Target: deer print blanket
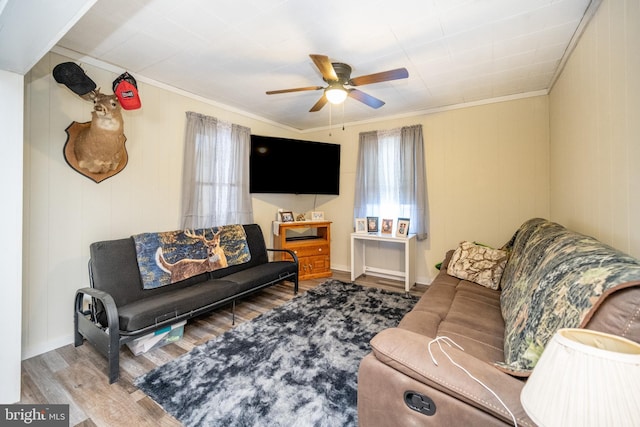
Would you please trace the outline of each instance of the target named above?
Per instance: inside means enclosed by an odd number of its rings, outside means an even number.
[[[144,289],[152,289],[168,285],[201,274],[229,266],[241,264],[249,261],[251,257],[246,239],[246,234],[242,225],[226,225],[217,227],[192,230],[181,230],[153,233],[144,233],[132,236],[135,243],[138,264]]]

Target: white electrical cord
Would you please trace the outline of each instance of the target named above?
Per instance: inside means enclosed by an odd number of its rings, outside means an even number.
[[[431,350],[431,344],[436,343],[441,351],[449,360],[452,364],[460,369],[464,372],[471,378],[491,393],[500,403],[504,407],[511,417],[515,427],[517,427],[517,422],[514,415],[507,406],[493,390],[471,374],[469,371],[454,361],[450,356],[443,348],[441,342],[443,342],[450,347],[454,345],[464,352],[464,349],[447,336],[439,336],[429,342],[428,349],[432,362],[437,366],[439,366]]]

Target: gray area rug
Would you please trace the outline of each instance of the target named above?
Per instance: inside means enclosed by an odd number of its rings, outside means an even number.
[[[135,384],[178,420],[187,426],[357,426],[357,372],[360,360],[370,351],[369,341],[379,331],[396,325],[417,301],[417,297],[330,280],[279,307],[233,329],[178,358],[136,379]]]

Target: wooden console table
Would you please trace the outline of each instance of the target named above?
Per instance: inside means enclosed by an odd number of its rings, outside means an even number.
[[[288,249],[293,251],[298,258],[299,264],[299,280],[303,280],[315,278],[329,277],[333,274],[330,269],[330,221],[298,221],[294,222],[278,222],[274,224],[274,247],[277,249]],[[291,259],[290,255],[279,255],[285,259]],[[296,235],[296,231],[301,232]]]
[[[389,234],[373,233],[351,233],[351,281],[355,281],[357,277],[369,272],[374,275],[378,274],[384,277],[390,277],[404,279],[405,285],[405,292],[409,292],[411,287],[415,284],[415,263],[416,235],[412,234],[406,237],[395,237]],[[402,246],[404,253],[404,271],[398,271],[379,268],[366,265],[365,252],[366,241],[388,242]]]

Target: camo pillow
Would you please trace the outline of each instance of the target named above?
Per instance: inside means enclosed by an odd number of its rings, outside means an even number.
[[[496,249],[466,241],[462,241],[455,251],[447,268],[447,273],[452,276],[477,283],[488,288],[496,290],[499,288],[500,281],[507,259],[507,252],[502,250]]]
[[[501,309],[505,324],[504,349],[505,360],[496,364],[498,368],[512,375],[526,377],[531,373],[546,345],[558,329],[584,327],[594,311],[607,296],[616,290],[640,284],[640,261],[600,242],[594,238],[573,232],[555,223],[538,218],[527,221],[521,226],[510,243],[510,258],[502,277]]]

